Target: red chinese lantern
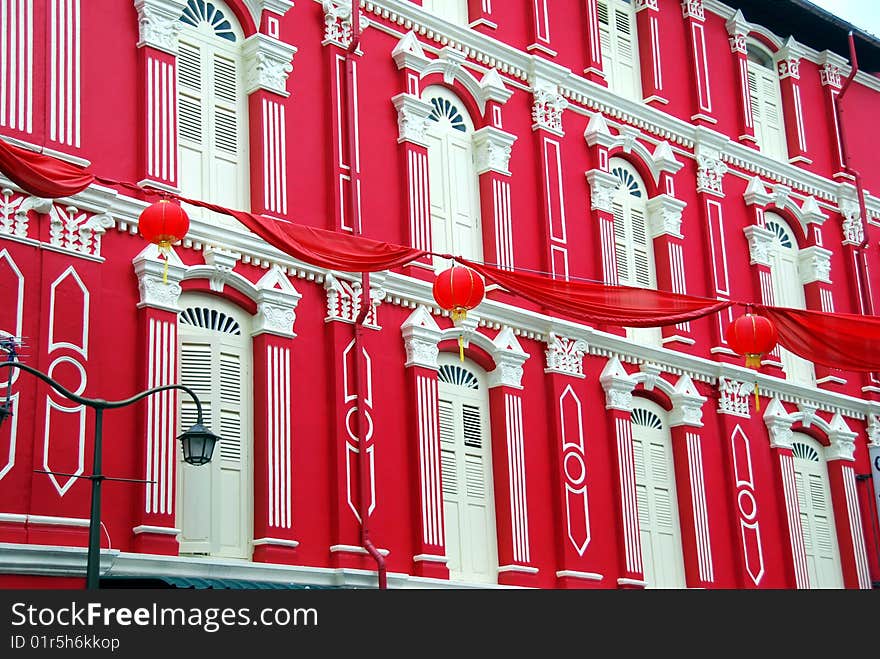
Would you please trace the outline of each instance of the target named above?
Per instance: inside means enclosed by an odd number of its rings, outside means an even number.
[[[466,318],[468,310],[475,308],[482,302],[485,292],[485,286],[481,276],[469,268],[454,263],[452,267],[438,274],[433,285],[433,297],[440,307],[449,311],[453,320],[456,324]],[[460,360],[464,360],[463,347],[463,338],[459,336]]]
[[[748,312],[738,318],[728,327],[725,336],[728,344],[737,354],[745,356],[745,367],[757,370],[761,364],[761,357],[774,349],[778,339],[778,333],[774,324],[766,317]],[[758,385],[756,380],[755,387],[755,395],[756,409],[761,410],[758,395]]]
[[[170,246],[184,237],[188,231],[190,222],[186,213],[179,205],[163,198],[144,209],[139,218],[138,225],[140,235],[149,242],[158,245],[160,254],[165,258],[165,269],[163,275],[163,282],[167,284],[167,271]]]

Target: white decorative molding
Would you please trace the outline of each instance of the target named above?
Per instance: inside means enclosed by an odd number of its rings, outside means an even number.
[[[723,177],[729,170],[728,165],[722,161],[722,153],[718,148],[698,142],[695,148],[697,164],[697,192],[709,193],[720,197],[724,197],[723,188]]]
[[[841,415],[838,413],[833,416],[830,423],[830,427],[827,433],[830,444],[825,450],[826,461],[839,460],[854,461],[855,443],[858,433],[851,430]]]
[[[405,367],[418,366],[436,371],[439,369],[438,362],[439,349],[438,344],[442,336],[442,331],[424,305],[419,305],[409,316],[400,327],[403,338],[407,357]]]
[[[275,265],[256,283],[256,290],[257,314],[254,320],[252,335],[268,333],[289,338],[295,338],[294,326],[296,319],[296,308],[302,296],[288,279],[279,266]]]
[[[763,415],[763,419],[768,431],[770,438],[770,448],[791,449],[793,442],[791,429],[794,419],[786,411],[784,407],[778,398],[774,396],[768,405]]]
[[[149,46],[176,56],[178,49],[178,36],[182,27],[180,18],[187,4],[187,0],[134,0],[134,6],[138,14],[139,39],[136,47]]]
[[[743,229],[749,244],[750,265],[761,265],[770,267],[770,260],[774,246],[775,236],[772,231],[765,228],[754,225],[749,225]]]
[[[322,4],[325,16],[325,30],[322,45],[332,44],[346,49],[351,45],[352,37],[352,0],[323,0]],[[369,20],[363,13],[359,13],[359,25],[361,32],[369,26]]]
[[[801,284],[809,284],[815,282],[831,283],[830,275],[832,251],[818,246],[810,246],[799,251],[798,256],[798,272]]]
[[[56,204],[48,205],[49,226],[49,245],[87,256],[101,257],[101,247],[103,234],[115,224],[113,219],[108,213],[93,214],[83,211],[72,205],[61,206]],[[30,206],[34,210],[47,207],[40,199],[34,198]],[[21,218],[21,209],[15,214]],[[19,208],[26,207],[27,201]],[[26,223],[23,228],[26,232]]]
[[[288,76],[293,70],[293,59],[298,48],[263,34],[257,33],[244,40],[242,52],[244,65],[244,73],[245,93],[250,94],[256,90],[262,89],[288,98],[287,83]]]
[[[167,255],[167,277],[166,273],[166,261],[160,257],[158,246],[150,244],[135,257],[132,262],[138,281],[140,297],[138,308],[149,307],[161,309],[175,313],[180,312],[179,299],[182,290],[180,284],[183,279],[187,269],[175,252],[173,248],[169,248]]]
[[[842,228],[844,236],[843,245],[859,245],[864,239],[864,231],[859,204],[856,200],[849,198],[841,197],[839,200],[839,209],[840,213],[843,218]]]
[[[231,280],[233,271],[241,256],[240,254],[220,247],[211,246],[207,247],[203,250],[203,256],[205,263],[211,271],[206,273],[209,280],[210,289],[215,292],[222,293],[227,283]]]
[[[592,115],[583,135],[588,146],[593,147],[597,145],[607,148],[611,148],[615,142],[615,137],[611,135],[607,122],[603,114],[597,112]]]
[[[749,399],[754,387],[748,383],[722,377],[718,379],[719,401],[717,411],[721,414],[726,414],[746,418],[750,418],[750,412]]]
[[[820,52],[818,62],[820,69],[820,78],[822,86],[829,86],[838,89],[842,88],[842,77],[841,72],[847,65],[846,59],[828,50]]]
[[[568,101],[557,91],[542,89],[536,89],[534,93],[532,110],[533,130],[540,128],[560,136],[564,135],[562,124],[562,113],[568,106]]]
[[[613,213],[613,196],[618,187],[620,182],[616,176],[608,172],[596,169],[586,172],[586,176],[591,189],[590,198],[591,210],[597,210],[609,213]]]
[[[606,395],[606,409],[615,409],[628,412],[632,411],[632,392],[638,382],[626,372],[617,356],[610,358],[601,374],[599,379]]]
[[[880,446],[880,415],[872,413],[868,415],[867,420],[866,429],[869,445],[876,446]]]
[[[410,69],[419,73],[428,65],[430,61],[427,57],[419,41],[414,32],[410,29],[398,42],[392,51],[392,57],[396,64],[398,69]]]
[[[472,138],[473,142],[475,167],[478,175],[491,171],[506,175],[510,175],[508,167],[513,144],[516,140],[517,136],[499,129],[493,126],[486,126],[474,132]]]
[[[433,109],[432,105],[414,95],[406,93],[402,93],[393,97],[392,101],[397,113],[399,134],[397,143],[408,142],[427,147],[428,143],[427,137],[428,119]]]
[[[579,378],[584,378],[583,367],[583,359],[589,348],[585,341],[558,336],[551,331],[548,337],[546,354],[546,364],[545,373],[555,373],[573,376]]]
[[[755,176],[751,178],[743,196],[745,201],[749,205],[756,205],[762,207],[766,206],[771,203],[773,197],[766,189],[763,182],[759,176]]]
[[[783,46],[776,52],[775,57],[777,64],[777,68],[780,80],[783,80],[790,77],[795,80],[799,80],[799,66],[800,60],[803,56],[803,51],[801,47],[793,37],[789,37]]]
[[[652,238],[667,235],[679,238],[683,237],[680,231],[683,211],[687,204],[685,201],[676,199],[669,194],[660,194],[648,200],[646,207],[648,218],[649,231]]]
[[[688,18],[699,21],[705,21],[705,16],[704,9],[702,0],[682,0],[681,5],[683,18],[688,19]]]
[[[523,365],[529,356],[524,350],[510,327],[504,326],[492,342],[494,349],[492,355],[496,364],[496,368],[488,374],[488,387],[493,388],[499,386],[504,386],[522,390]]]
[[[670,397],[673,407],[669,416],[669,427],[685,426],[694,427],[703,427],[702,418],[702,407],[708,399],[699,393],[691,378],[685,374],[679,378]]]
[[[658,142],[653,153],[653,162],[654,168],[659,172],[666,172],[675,174],[684,167],[684,163],[680,161],[676,158],[669,142],[665,140]],[[655,172],[655,181],[657,176]],[[648,160],[650,165],[651,159]]]
[[[327,316],[324,322],[335,321],[341,321],[351,323],[355,323],[361,311],[362,301],[362,283],[358,280],[351,282],[338,278],[329,272],[324,279],[324,286],[327,298]],[[380,329],[378,322],[378,306],[384,298],[386,292],[382,285],[385,276],[380,273],[371,273],[370,295],[371,307],[367,313],[364,321],[364,325],[373,329]]]
[[[490,68],[479,80],[463,66],[467,58],[462,52],[454,48],[448,46],[441,49],[436,59],[421,62],[417,55],[405,51],[399,52],[397,57],[399,69],[402,62],[407,62],[419,71],[420,79],[435,73],[442,75],[444,82],[450,85],[457,80],[471,95],[477,103],[480,113],[485,113],[486,102],[493,101],[503,105],[513,94],[512,90],[508,89],[496,70]],[[402,46],[400,41],[397,46]]]

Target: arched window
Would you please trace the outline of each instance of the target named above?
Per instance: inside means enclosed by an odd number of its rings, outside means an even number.
[[[459,99],[445,88],[429,85],[422,97],[433,106],[428,123],[428,159],[433,251],[458,255],[481,262],[483,254],[478,179],[474,165],[472,140],[473,126],[470,117]]]
[[[799,271],[798,246],[795,235],[783,218],[773,212],[766,212],[765,217],[765,228],[773,233],[773,243],[770,251],[771,281],[775,305],[799,309],[806,309],[804,292]],[[815,374],[812,363],[780,347],[779,349],[787,379],[807,384],[814,384]]]
[[[666,412],[653,402],[640,398],[634,400],[634,408],[631,415],[637,503],[645,580],[649,588],[682,588],[686,586],[677,501],[671,439]]]
[[[182,311],[179,317],[180,357],[180,382],[193,390],[202,402],[205,425],[221,436],[209,465],[193,467],[178,459],[178,494],[177,525],[181,529],[180,552],[250,559],[252,534],[252,502],[251,357],[252,353],[248,316],[235,306],[216,297],[204,294],[186,293],[181,296]],[[196,409],[191,399],[182,393],[180,399],[180,430],[190,427],[196,421]]]
[[[656,279],[652,239],[648,231],[647,220],[647,190],[636,169],[626,161],[618,158],[612,158],[609,163],[609,170],[618,178],[619,184],[613,195],[613,223],[615,238],[615,253],[619,285],[645,288],[656,288]],[[659,328],[629,328],[626,333],[631,339],[641,344],[660,345],[661,335]]]
[[[184,195],[205,200],[236,209],[249,208],[248,121],[247,102],[243,91],[241,50],[243,34],[230,9],[219,0],[188,0],[180,21],[178,61],[178,94],[180,169],[180,187]],[[188,211],[199,217],[207,212],[188,207]],[[235,222],[225,217],[219,221],[231,224]]]
[[[781,160],[788,160],[788,155],[783,118],[781,95],[778,76],[772,55],[763,47],[750,41],[747,45],[747,63],[749,91],[755,134],[760,151],[771,157]]]
[[[793,448],[795,481],[810,584],[812,588],[843,588],[842,571],[833,513],[829,481],[823,446],[804,433],[793,433]]]
[[[496,583],[498,569],[489,423],[488,391],[482,370],[470,361],[460,362],[457,356],[440,354],[438,383],[439,427],[441,455],[441,473],[444,510],[446,550],[451,579],[473,582]]]
[[[467,0],[422,0],[422,6],[425,10],[430,12],[445,20],[458,25],[467,26],[469,22],[468,5]]]
[[[597,4],[600,36],[600,46],[606,80],[610,89],[621,95],[634,100],[641,100],[641,85],[638,61],[638,43],[636,35],[636,19],[633,4],[628,0],[598,0]]]

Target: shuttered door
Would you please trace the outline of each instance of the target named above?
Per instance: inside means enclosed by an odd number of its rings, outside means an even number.
[[[482,260],[482,242],[478,182],[473,161],[473,151],[471,139],[472,129],[457,98],[443,90],[429,87],[424,96],[433,106],[428,134],[428,157],[433,251],[460,255],[473,260]]]
[[[240,321],[206,303],[187,307],[180,315],[180,376],[182,384],[191,387],[202,402],[205,424],[221,436],[210,464],[196,467],[183,463],[181,455],[179,506],[182,553],[200,553],[235,558],[250,558],[252,496],[250,481],[250,447],[251,441],[248,409],[250,404],[250,340]],[[187,395],[181,395],[181,429],[190,427],[196,420],[195,406]]]
[[[615,0],[600,0],[597,4],[600,33],[600,47],[602,54],[604,71],[610,89],[628,98],[641,99],[641,87],[638,66],[638,49],[635,31],[635,18],[631,7],[628,3]]]
[[[632,414],[633,453],[635,466],[636,492],[645,580],[650,588],[682,588],[686,586],[674,476],[673,459],[669,432],[663,421],[665,414],[661,408],[645,401],[640,401]]]
[[[782,160],[787,160],[787,146],[784,129],[782,112],[781,95],[778,79],[774,72],[752,61],[748,61],[748,78],[749,92],[756,138],[761,151],[769,156]]]
[[[458,25],[464,26],[468,26],[468,5],[467,0],[423,0],[422,6],[426,10],[445,20]]]
[[[488,400],[485,384],[476,377],[474,369],[448,363],[441,366],[438,388],[439,400],[439,423],[441,450],[441,474],[444,510],[446,550],[451,578],[464,581],[495,583],[497,579],[497,548],[488,425]]]
[[[186,26],[181,32],[178,61],[178,87],[180,174],[180,186],[184,195],[210,200],[228,207],[246,209],[249,204],[249,184],[247,136],[247,109],[245,97],[241,90],[241,70],[237,43],[206,34],[203,27],[199,30]],[[211,220],[229,226],[240,226],[233,218],[188,206],[187,211],[200,218],[210,214]]]
[[[804,292],[799,273],[798,254],[796,239],[782,218],[768,211],[765,215],[765,227],[774,234],[774,248],[771,253],[771,282],[775,305],[799,309],[806,309]],[[812,386],[815,382],[815,371],[812,363],[779,346],[779,352],[787,379]]]
[[[620,180],[620,185],[614,195],[612,206],[618,281],[619,285],[645,288],[656,288],[656,279],[653,255],[653,241],[648,232],[645,202],[645,191],[632,168],[622,161],[614,159],[610,165],[611,172]],[[627,336],[632,340],[642,345],[661,345],[662,335],[660,328],[627,328]]]
[[[821,445],[803,434],[796,434],[797,440],[793,445],[795,478],[810,584],[814,588],[843,588],[843,583],[838,544],[836,535],[826,466]]]

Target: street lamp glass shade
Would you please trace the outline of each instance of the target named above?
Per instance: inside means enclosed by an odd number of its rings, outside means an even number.
[[[181,442],[185,462],[192,465],[203,465],[211,461],[215,445],[220,438],[201,424],[195,424],[188,430],[182,433],[178,438]]]

